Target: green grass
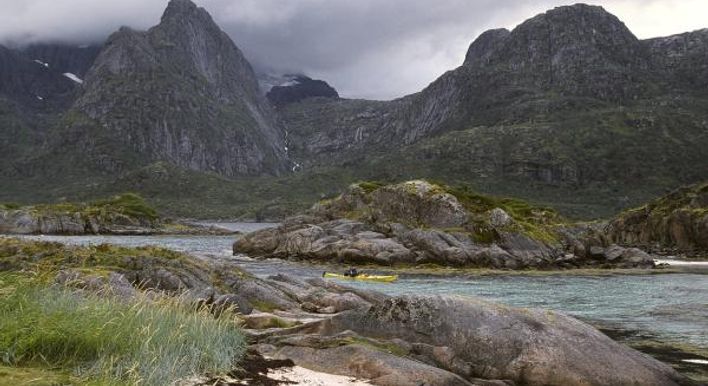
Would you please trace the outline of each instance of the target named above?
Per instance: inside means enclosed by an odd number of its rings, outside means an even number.
[[[148,205],[142,197],[134,193],[126,193],[104,200],[96,201],[89,204],[87,209],[100,212],[117,212],[131,217],[140,218],[146,218],[151,220],[155,220],[159,217],[157,211]]]
[[[0,365],[0,382],[5,385],[24,386],[47,386],[70,385],[76,385],[82,381],[76,378],[66,371],[32,367],[28,367],[6,366]]]
[[[231,313],[222,313],[219,317],[197,310],[176,298],[151,298],[144,296],[130,302],[95,296],[45,284],[27,276],[4,273],[0,276],[0,355],[5,366],[3,371],[18,376],[22,368],[55,370],[55,376],[66,376],[68,371],[84,383],[115,385],[123,384],[164,385],[181,378],[197,374],[222,373],[232,370],[243,353],[245,345],[243,337]]]
[[[15,238],[0,237],[0,264],[7,268],[27,270],[40,275],[53,274],[62,269],[71,268],[85,269],[91,271],[134,269],[137,263],[144,265],[156,265],[178,269],[188,269],[195,264],[188,256],[182,253],[163,248],[152,246],[144,246],[133,248],[107,244],[83,246],[68,246],[55,242],[26,241]]]

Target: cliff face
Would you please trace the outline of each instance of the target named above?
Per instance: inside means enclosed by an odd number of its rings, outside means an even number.
[[[672,81],[675,88],[688,88],[693,90],[705,92],[708,81],[708,28],[696,31],[648,40],[642,42],[651,55],[653,68]]]
[[[256,77],[250,65],[227,35],[215,24],[208,13],[187,0],[173,0],[169,4],[159,24],[145,32],[123,28],[110,37],[86,77],[84,92],[74,105],[72,112],[88,119],[108,131],[114,139],[149,159],[159,159],[190,169],[216,172],[227,176],[277,174],[288,168],[283,145],[283,134],[269,106],[259,93]]]

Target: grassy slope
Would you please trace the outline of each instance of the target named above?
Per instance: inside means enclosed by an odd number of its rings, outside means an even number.
[[[94,275],[103,275],[110,271],[120,270],[121,264],[126,264],[125,255],[166,262],[182,259],[181,265],[190,263],[183,254],[152,247],[128,248],[104,245],[85,247],[67,247],[57,243],[30,242],[0,237],[0,266],[14,270],[22,269],[22,273],[0,272],[0,355],[0,381],[22,384],[38,378],[73,384],[119,385],[128,384],[163,385],[179,378],[196,374],[225,372],[233,369],[244,350],[244,340],[234,319],[226,312],[217,317],[173,298],[141,295],[129,301],[107,298],[101,298],[87,293],[49,285],[58,269],[72,267]]]

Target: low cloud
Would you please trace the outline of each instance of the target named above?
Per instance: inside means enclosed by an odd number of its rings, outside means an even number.
[[[444,72],[460,65],[470,42],[485,29],[503,27],[512,28],[524,20],[547,9],[568,3],[554,0],[313,0],[196,0],[197,4],[206,8],[258,69],[272,73],[300,72],[327,80],[345,97],[381,99],[390,99],[420,90]],[[0,0],[3,12],[0,16],[0,42],[19,44],[41,41],[61,41],[82,44],[102,40],[123,24],[143,30],[157,23],[166,4],[165,0],[132,0],[110,1],[82,0]],[[602,0],[597,2],[624,21],[635,34],[642,38],[671,34],[708,26],[702,16],[708,13],[708,4],[702,0],[667,1],[655,0]]]

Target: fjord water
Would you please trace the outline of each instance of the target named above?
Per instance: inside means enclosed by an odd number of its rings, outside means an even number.
[[[616,275],[604,276],[582,275],[537,275],[442,277],[415,275],[404,275],[394,284],[346,282],[346,285],[376,290],[393,295],[406,294],[447,294],[475,296],[513,306],[547,308],[571,315],[601,327],[626,331],[639,331],[643,337],[663,343],[694,347],[704,352],[708,349],[708,273],[699,270],[679,273],[648,275]],[[233,261],[255,275],[263,277],[280,273],[290,274],[303,278],[321,276],[323,267],[275,260],[260,261],[244,257],[231,257],[231,247],[235,237],[231,236],[32,236],[30,238],[74,244],[94,244],[109,243],[127,246],[155,245],[192,254],[204,259]],[[244,231],[253,231],[273,224],[229,224],[228,228]]]

